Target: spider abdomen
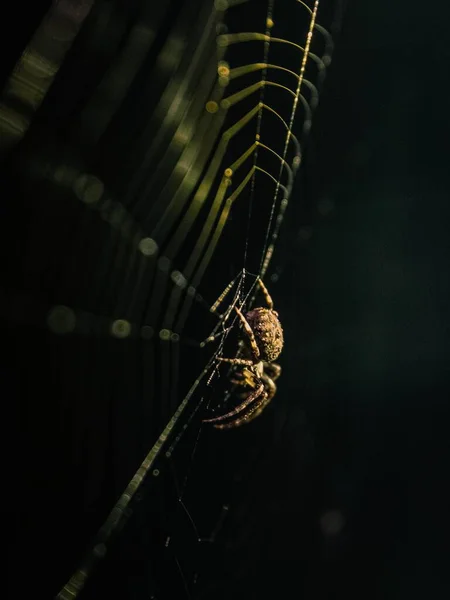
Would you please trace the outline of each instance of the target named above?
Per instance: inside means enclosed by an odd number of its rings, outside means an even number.
[[[273,309],[257,308],[246,313],[245,317],[253,332],[257,346],[260,352],[260,359],[269,362],[274,361],[280,354],[282,350],[284,342],[283,335],[283,331],[277,314]]]

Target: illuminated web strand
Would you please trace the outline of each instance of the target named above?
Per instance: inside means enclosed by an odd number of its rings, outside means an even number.
[[[258,147],[258,142],[245,152],[230,167],[226,169],[214,201],[195,246],[190,256],[184,271],[186,277],[190,278],[190,282],[194,289],[198,287],[221,236],[222,231],[227,221],[232,205],[252,179],[256,170],[268,175],[273,181],[274,179],[267,171],[253,166],[232,194],[224,201],[227,188],[229,187],[232,175]],[[170,311],[166,314],[165,327],[171,329],[181,295],[181,291],[174,288],[169,303]],[[179,318],[174,328],[177,332],[182,330],[190,308],[191,300],[187,294]],[[292,172],[289,165],[285,163],[288,180],[288,188],[292,187]],[[261,143],[261,147],[272,153],[281,161],[281,157],[269,147]],[[203,251],[203,259],[197,264]],[[219,209],[222,209],[217,219]],[[208,245],[205,252],[205,247],[208,240]],[[214,223],[215,227],[211,238]]]
[[[244,251],[243,266],[245,272],[247,262],[248,244],[250,232],[250,228],[255,190],[255,179],[258,156],[258,146],[254,154],[254,163],[253,161],[254,170],[251,181],[248,212]],[[267,65],[270,47],[270,31],[273,25],[273,19],[272,21],[274,0],[269,0],[266,18],[266,39],[264,41],[263,64],[261,78],[264,83],[267,75]],[[260,138],[264,100],[265,85],[262,85],[260,93],[259,108],[256,128],[255,141],[258,142]],[[230,70],[230,79],[237,75],[237,73],[247,72],[237,68]]]
[[[294,121],[299,97],[307,62],[314,28],[319,4],[319,0],[315,0],[314,7],[311,12],[311,19],[308,32],[300,69],[300,74],[290,118],[288,132],[285,141],[282,158],[285,160],[289,143],[290,136]],[[269,223],[267,230],[265,243],[261,259],[260,270],[260,277],[264,278],[273,253],[274,237],[270,247],[268,248],[269,235],[275,209],[275,206],[278,195],[279,188],[277,183],[277,187],[275,193]],[[281,224],[281,219],[273,235],[278,235],[278,229]],[[281,179],[282,167],[280,168],[278,183]],[[299,2],[303,5],[306,6],[303,2]]]
[[[182,402],[145,458],[117,502],[99,531],[94,541],[82,560],[80,566],[56,596],[57,600],[72,600],[77,597],[84,587],[89,577],[97,564],[105,555],[112,537],[117,530],[123,526],[130,516],[129,505],[148,476],[156,460],[186,408],[192,395],[202,379],[206,376],[216,357],[212,357]],[[153,475],[158,477],[159,471],[155,468]]]
[[[178,231],[174,234],[167,250],[169,256],[175,255],[179,248],[205,200],[229,141],[247,121],[242,120],[223,134],[219,151],[209,166],[209,172],[214,164],[217,165],[211,173],[206,175],[208,182],[207,186],[202,184],[198,189],[197,196],[200,192],[203,197],[200,202],[195,198],[191,203],[187,214],[180,224]],[[226,189],[230,182],[230,176],[235,169],[235,164],[225,170],[223,178],[200,236],[190,257],[188,265],[184,269],[186,277],[191,277],[192,270],[204,248],[217,214],[218,210],[226,195]],[[196,274],[193,283],[194,287],[198,286],[214,249],[219,240],[221,231],[226,221],[232,203],[227,199],[212,239]],[[263,93],[265,79],[254,86],[250,86],[223,100],[221,106],[230,107],[258,89]],[[277,112],[260,102],[247,116],[257,113],[259,123],[262,116],[262,108],[266,107],[276,115],[287,128],[287,124],[279,116]],[[179,290],[174,289],[170,302],[170,314],[175,315],[181,295]],[[189,298],[186,298],[183,314],[175,328],[177,330],[181,329],[189,308]],[[266,81],[266,84],[276,86],[286,90],[295,97],[295,92],[275,82]],[[255,169],[251,175],[252,190],[250,196],[250,206],[254,189],[255,175]],[[173,328],[172,317],[167,316],[165,328]],[[247,181],[247,176],[238,188],[240,193],[243,190]],[[296,160],[299,156],[298,142],[292,134],[293,143],[297,145]],[[305,110],[310,111],[308,104],[300,94],[301,101],[305,104]],[[267,49],[270,37],[265,36],[264,40]],[[233,201],[237,198],[237,194],[233,194]],[[227,68],[227,74],[232,73]],[[180,228],[184,229],[183,234]],[[248,244],[248,234],[246,240]]]
[[[186,3],[179,14],[175,24],[158,55],[157,64],[160,70],[166,70],[167,63],[171,63],[173,74],[165,83],[159,100],[149,120],[139,132],[130,149],[129,159],[124,168],[132,169],[132,175],[127,191],[127,203],[134,199],[136,203],[136,208],[142,215],[148,207],[149,186],[153,183],[153,176],[148,177],[153,168],[158,166],[158,158],[161,154],[164,138],[171,129],[172,124],[178,122],[178,126],[174,134],[179,141],[187,136],[179,134],[188,127],[186,120],[192,109],[203,107],[203,89],[211,87],[214,82],[214,71],[204,70],[209,58],[208,40],[214,37],[214,29],[223,11],[204,5],[197,19],[204,24],[184,77],[181,79],[174,74],[185,57],[185,44],[178,41],[184,38],[185,24],[191,12],[188,2]],[[199,95],[187,93],[192,82],[195,81]],[[203,66],[203,72],[199,77],[198,72]]]
[[[315,20],[319,2],[315,3],[313,10],[303,2],[298,2],[306,8],[311,16],[310,26],[305,47],[290,41],[279,38],[270,37],[270,31],[265,34],[253,33],[224,34],[218,38],[218,44],[222,47],[235,43],[254,41],[263,41],[268,44],[272,41],[279,43],[288,44],[302,51],[302,62],[299,76],[295,74],[298,80],[296,93],[278,83],[265,80],[246,88],[223,100],[222,103],[228,107],[234,104],[258,89],[262,90],[267,84],[287,90],[294,98],[294,102],[289,125],[286,124],[287,133],[283,156],[285,160],[289,140],[293,137],[292,128],[297,104],[299,99],[303,104],[307,115],[305,123],[309,125],[311,121],[311,108],[300,92],[302,83],[309,88],[312,94],[311,99],[312,107],[315,108],[318,98],[317,88],[305,78],[305,68],[308,57],[312,59],[318,66],[320,71],[324,70],[326,66],[325,62],[310,51],[310,47],[312,32],[316,25]],[[273,250],[274,242],[278,236],[278,232],[287,204],[287,196],[283,201],[280,207],[275,229],[272,235],[272,246],[267,250],[268,241],[281,179],[279,178],[274,196],[269,223],[266,234],[266,240],[261,261],[261,272],[265,274]],[[237,77],[253,70],[262,69],[267,72],[267,58],[263,64],[246,65],[232,69],[229,74],[231,78]],[[298,148],[293,164],[293,171],[297,170],[302,156]],[[230,204],[226,204],[224,211],[226,215]],[[293,186],[288,184],[288,196]],[[321,33],[326,34],[326,30],[320,28]],[[254,183],[254,172],[251,183]],[[219,229],[222,221],[222,218],[219,222]],[[271,67],[278,68],[277,64]],[[278,69],[285,70],[282,66]]]
[[[225,121],[226,111],[218,111],[214,114],[206,113],[197,126],[195,133],[190,143],[186,147],[179,159],[176,166],[180,166],[185,173],[181,180],[176,167],[174,173],[169,179],[160,193],[159,197],[145,221],[150,225],[153,221],[151,236],[158,240],[165,240],[172,224],[181,213],[187,202],[190,202],[189,211],[195,200],[190,200],[190,196],[199,184],[201,174],[210,159],[212,149]],[[161,216],[157,213],[162,209]]]
[[[185,230],[182,236],[180,230],[174,235],[169,245],[168,254],[172,256],[176,253],[205,200],[214,179],[215,173],[225,152],[229,139],[237,133],[242,126],[239,122],[222,136],[220,155],[216,154],[209,169],[216,163],[215,171],[206,176],[209,180],[207,186],[201,185],[197,193],[201,192],[203,199],[199,202],[194,198],[190,206],[188,213],[179,226]],[[189,259],[189,264],[184,270],[187,277],[191,277],[192,270],[191,265],[195,265],[197,259],[203,251],[205,243],[209,236],[220,205],[226,197],[226,189],[230,182],[228,172],[233,173],[233,168],[226,168],[224,175],[199,239],[194,250]],[[228,217],[232,202],[228,198],[225,203],[212,238],[201,262],[192,281],[192,286],[197,287],[212,255]],[[285,89],[295,98],[295,93],[284,86],[275,82],[270,82],[264,80],[255,85],[247,87],[222,101],[221,105],[227,108],[239,102],[244,98],[258,89],[263,93],[264,83]],[[187,296],[182,313],[175,327],[177,331],[181,329],[188,313],[190,302]],[[180,294],[179,290],[174,290],[170,301],[171,313],[173,316],[177,310]],[[251,112],[261,118],[264,104],[260,103]],[[247,181],[247,176],[239,187],[239,192],[243,190]],[[305,104],[305,110],[310,111],[308,104],[300,94],[301,101]],[[172,318],[168,317],[166,327],[172,328]],[[298,140],[291,134],[288,139],[293,138],[293,143],[298,145]],[[251,175],[251,179],[253,186],[255,179],[255,170]],[[269,36],[263,36],[266,46],[269,42]],[[299,160],[299,153],[298,148],[294,162]],[[280,118],[277,112],[269,107],[267,108]],[[194,206],[196,214],[189,214]],[[234,193],[233,201],[238,197]],[[281,119],[287,129],[287,124]],[[231,72],[227,69],[228,74]]]
[[[237,122],[226,130],[222,136],[213,158],[184,218],[170,241],[166,251],[169,256],[173,256],[179,249],[198,215],[201,208],[206,201],[224,156],[230,140],[257,115],[257,106]],[[223,202],[233,169],[237,169],[255,149],[250,148],[229,168],[225,169],[217,192],[212,202],[209,213],[205,220],[202,230],[194,248],[184,269],[184,276],[186,280],[190,280],[190,287],[197,288],[200,280],[192,279],[192,274],[206,244],[217,214]],[[181,296],[178,290],[174,289],[169,302],[170,311],[165,316],[166,327],[171,327]],[[155,286],[151,301],[153,315],[160,305],[159,299],[156,295],[158,288],[161,294],[162,284],[159,288]],[[185,299],[184,307],[190,307],[192,301],[189,295]],[[182,329],[178,325],[177,331]]]
[[[281,122],[284,126],[287,132],[289,129],[288,125],[278,112],[273,109],[273,108],[266,104],[262,106],[268,111],[276,116]],[[293,134],[292,134],[290,139],[291,139],[294,144],[296,149],[294,161],[295,161],[295,157],[296,158],[301,156],[301,147],[297,137]]]
[[[193,287],[198,287],[213,255],[216,247],[221,237],[222,232],[227,222],[233,203],[250,181],[253,173],[253,166],[236,190],[226,199],[207,248],[191,281]],[[177,331],[182,329],[189,313],[191,301],[187,295],[175,328]]]
[[[218,37],[218,43],[222,48],[232,44],[257,41],[265,41],[267,36],[264,34],[256,32],[240,32],[242,33],[224,34]],[[271,37],[270,39],[271,43],[278,43],[292,46],[304,53],[305,48],[302,46],[290,40],[276,37]],[[319,69],[322,70],[326,69],[326,64],[322,58],[311,52],[309,52],[309,56],[313,61],[317,63]],[[328,33],[325,28],[320,27],[320,30],[326,38],[327,40],[332,37]]]

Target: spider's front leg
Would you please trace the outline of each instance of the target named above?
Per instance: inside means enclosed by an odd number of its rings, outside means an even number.
[[[260,355],[260,351],[256,342],[255,336],[253,331],[248,322],[238,307],[234,307],[240,319],[243,326],[244,330],[247,335],[249,339],[251,349],[254,359],[253,364],[259,361]]]
[[[225,362],[236,365],[253,366],[254,363],[255,362],[249,359],[231,358],[226,358],[218,357],[217,360],[224,362]]]
[[[273,311],[273,301],[271,297],[267,288],[261,279],[258,279],[258,283],[261,289],[267,304],[268,308]]]

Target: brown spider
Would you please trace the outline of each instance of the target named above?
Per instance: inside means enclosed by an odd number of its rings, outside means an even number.
[[[277,312],[273,310],[273,302],[266,287],[259,278],[258,282],[264,295],[268,308],[256,308],[244,314],[236,307],[235,308],[241,322],[246,335],[243,339],[243,358],[218,358],[223,362],[239,365],[246,368],[236,372],[232,382],[239,386],[250,388],[251,392],[245,392],[239,396],[244,399],[239,405],[229,412],[220,416],[205,420],[204,422],[214,423],[214,427],[220,429],[227,429],[236,427],[249,422],[259,416],[271,401],[276,392],[275,381],[281,373],[281,367],[273,362],[281,353],[283,346],[283,332]],[[212,310],[219,304],[218,300]]]

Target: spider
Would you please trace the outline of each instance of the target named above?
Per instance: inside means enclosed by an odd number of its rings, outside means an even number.
[[[216,429],[228,429],[240,426],[251,421],[260,415],[273,398],[277,390],[275,380],[281,375],[281,367],[274,362],[280,354],[283,348],[283,332],[277,312],[273,310],[273,302],[265,285],[259,278],[258,283],[264,295],[268,308],[256,308],[243,314],[239,308],[234,307],[242,324],[244,336],[242,358],[218,358],[223,362],[244,367],[236,372],[231,382],[243,388],[250,388],[251,391],[240,394],[242,402],[232,410],[222,415],[203,421],[209,423],[213,423]],[[215,309],[224,297],[223,294],[211,311]]]

